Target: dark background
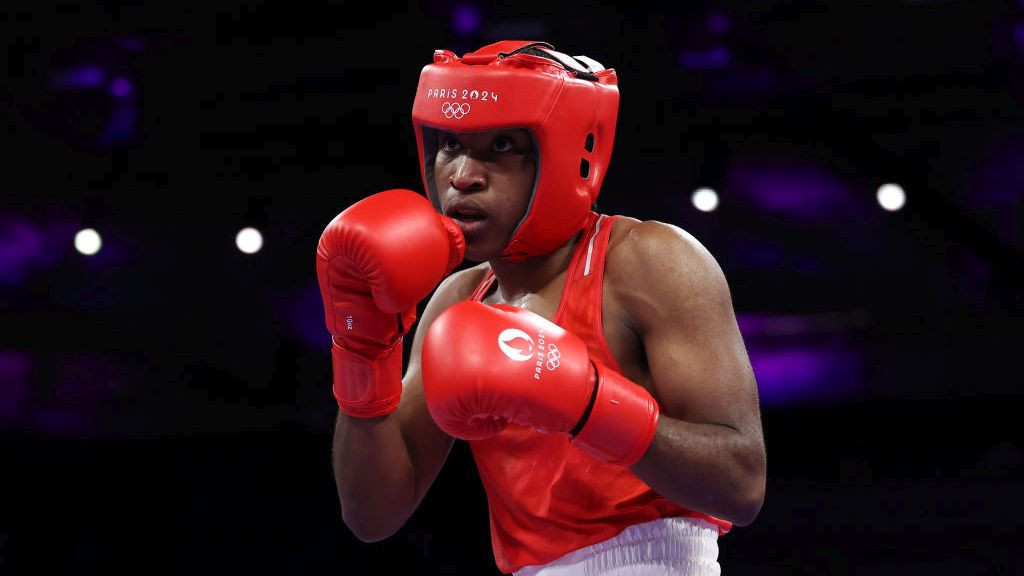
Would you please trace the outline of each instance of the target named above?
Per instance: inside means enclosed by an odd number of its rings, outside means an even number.
[[[46,3],[12,0],[0,8],[0,167],[0,574],[119,570],[198,574],[493,574],[485,502],[468,451],[460,442],[422,506],[402,531],[382,543],[360,544],[341,523],[330,467],[330,439],[336,408],[314,264],[315,243],[328,220],[353,201],[389,187],[421,188],[409,114],[419,71],[437,47],[462,52],[502,38],[541,38],[570,54],[586,54],[618,70],[622,100],[615,152],[600,200],[602,211],[670,222],[695,234],[722,264],[758,378],[769,461],[767,498],[760,518],[720,539],[724,574],[1020,574],[1024,476],[1020,423],[1024,159],[1024,12],[1020,3],[979,0],[796,1],[587,4],[276,2],[184,4],[148,2]],[[904,210],[886,213],[874,201],[877,187],[896,181],[908,192]],[[105,248],[93,257],[75,253],[71,238],[86,225],[102,233]],[[262,229],[265,248],[250,256],[234,248],[234,234],[248,224]],[[710,214],[694,209],[689,194],[700,185],[717,189],[722,205]]]

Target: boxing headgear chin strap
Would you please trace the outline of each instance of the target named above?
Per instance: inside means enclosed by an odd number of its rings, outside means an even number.
[[[500,257],[516,261],[554,251],[584,227],[587,215],[597,197],[611,157],[616,124],[619,98],[616,72],[585,56],[571,56],[555,51],[550,44],[531,41],[507,40],[487,45],[460,58],[449,50],[436,50],[432,63],[422,69],[412,112],[422,175],[427,196],[440,209],[433,167],[437,148],[437,129],[449,132],[470,132],[523,127],[531,132],[537,151],[537,176],[530,204]]]

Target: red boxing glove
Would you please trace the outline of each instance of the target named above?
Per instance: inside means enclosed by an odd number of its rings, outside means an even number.
[[[530,426],[544,433],[564,433],[573,436],[573,443],[605,461],[630,467],[642,457],[653,439],[660,411],[656,400],[644,389],[590,357],[583,340],[528,310],[504,305],[489,306],[472,300],[454,304],[434,321],[425,338],[422,355],[423,386],[428,408],[437,425],[450,435],[467,440],[484,439],[501,431],[510,422]]]
[[[388,414],[397,407],[401,395],[402,338],[416,319],[416,307],[464,257],[465,245],[462,233],[450,219],[438,214],[425,197],[410,190],[394,189],[377,193],[355,203],[333,218],[321,235],[317,249],[316,270],[324,306],[326,325],[332,336],[333,392],[342,412],[355,417],[372,417]]]

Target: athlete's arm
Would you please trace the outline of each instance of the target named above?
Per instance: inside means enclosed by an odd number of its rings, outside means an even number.
[[[402,527],[417,507],[439,472],[451,448],[453,439],[438,428],[431,418],[423,398],[420,364],[423,337],[436,317],[449,306],[468,297],[481,275],[476,268],[454,274],[441,283],[427,305],[416,329],[407,368],[402,383],[403,389],[398,409],[390,414],[375,418],[355,418],[339,413],[334,432],[332,454],[334,474],[344,522],[361,541],[377,541],[392,535]]]
[[[606,288],[622,310],[619,321],[626,322],[638,336],[647,364],[642,384],[650,390],[662,408],[654,439],[647,451],[632,470],[654,490],[681,505],[743,526],[753,521],[762,506],[765,488],[766,460],[756,382],[734,312],[726,279],[716,260],[696,239],[677,227],[649,220],[635,225],[609,252],[606,268]]]

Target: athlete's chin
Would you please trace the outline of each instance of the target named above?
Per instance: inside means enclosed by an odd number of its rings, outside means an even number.
[[[466,248],[465,259],[476,262],[484,262],[499,257],[507,244],[506,240],[491,227],[477,226],[464,226],[460,225],[464,236]]]
[[[466,246],[465,259],[475,262],[483,262],[499,258],[505,246],[505,244],[488,240],[483,238],[474,238],[466,237]]]
[[[465,255],[466,260],[479,263],[488,261],[496,258],[500,256],[500,250],[476,248],[467,243]]]

